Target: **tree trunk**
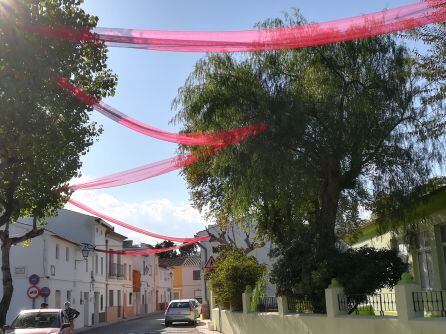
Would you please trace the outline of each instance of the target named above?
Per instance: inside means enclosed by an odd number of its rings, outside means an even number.
[[[13,294],[13,284],[11,272],[10,267],[10,254],[11,244],[10,240],[2,240],[1,249],[1,255],[2,261],[1,265],[3,288],[3,296],[0,303],[0,329],[5,325],[7,313],[10,305]]]
[[[335,229],[336,218],[341,191],[341,177],[340,170],[337,163],[331,162],[327,169],[325,178],[321,185],[321,190],[319,196],[319,208],[318,213],[316,216],[315,231],[317,238],[319,251],[329,250],[334,248],[336,240]]]

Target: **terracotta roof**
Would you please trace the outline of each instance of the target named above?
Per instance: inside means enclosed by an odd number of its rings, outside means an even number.
[[[201,260],[200,256],[196,255],[192,255],[194,256],[186,256],[174,258],[160,258],[159,261],[159,265],[163,267],[187,266],[198,266],[201,264]]]

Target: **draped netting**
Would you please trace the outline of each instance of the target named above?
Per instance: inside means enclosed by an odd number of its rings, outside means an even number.
[[[132,255],[145,255],[156,254],[170,251],[182,248],[182,247],[186,247],[195,243],[209,239],[211,237],[208,235],[205,236],[198,237],[197,236],[196,241],[192,241],[177,245],[171,247],[155,249],[139,250],[120,251],[108,250],[101,249],[95,248],[95,251],[110,254]]]
[[[446,21],[446,0],[425,0],[420,2],[367,14],[319,23],[314,23],[296,26],[254,30],[236,31],[174,31],[107,28],[96,28],[92,31],[61,26],[25,25],[25,29],[48,36],[75,41],[80,41],[97,43],[104,42],[111,46],[137,48],[162,51],[191,52],[248,52],[299,48],[322,45],[381,35]]]
[[[173,242],[190,243],[195,243],[204,240],[203,237],[189,238],[174,237],[162,235],[139,228],[112,217],[98,211],[86,205],[75,200],[70,198],[68,201],[71,204],[83,210],[88,212],[93,215],[115,224],[138,233],[159,239],[168,240]]]
[[[86,182],[70,186],[69,189],[73,191],[80,190],[101,189],[119,186],[138,182],[161,175],[186,166],[196,162],[199,158],[194,154],[180,154],[180,155],[156,162],[148,164],[99,178]]]
[[[81,102],[87,105],[93,106],[94,109],[110,119],[128,128],[153,138],[189,146],[194,145],[199,145],[220,146],[225,144],[238,142],[264,131],[267,129],[267,125],[263,123],[254,125],[249,125],[229,130],[221,131],[197,133],[189,133],[177,134],[164,131],[143,123],[130,117],[110,106],[104,103],[100,102],[82,88],[74,85],[66,78],[57,76],[56,81],[58,85],[75,96]]]

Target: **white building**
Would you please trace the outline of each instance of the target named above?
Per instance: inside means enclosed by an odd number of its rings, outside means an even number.
[[[57,235],[46,229],[41,236],[34,238],[28,247],[21,244],[14,246],[11,251],[11,269],[13,277],[14,292],[7,318],[7,323],[11,322],[22,309],[37,307],[43,302],[47,302],[50,307],[62,307],[65,301],[71,301],[73,307],[79,310],[81,314],[75,322],[75,327],[82,327],[90,323],[90,310],[94,310],[93,303],[89,296],[90,291],[94,291],[92,284],[88,262],[83,259],[78,242]],[[41,296],[35,299],[28,298],[27,291],[32,285],[28,279],[33,275],[37,276],[39,281],[35,286],[42,290],[49,290],[49,296],[45,298]],[[11,236],[23,234],[32,227],[25,223],[15,223],[10,226]],[[2,293],[2,286],[0,286],[0,293]]]
[[[156,292],[156,306],[157,310],[164,310],[172,299],[173,279],[173,274],[171,268],[164,266],[158,262],[160,257],[156,256],[155,276]]]
[[[131,256],[133,271],[133,280],[132,284],[133,288],[134,310],[134,314],[145,314],[153,312],[156,310],[155,299],[156,284],[155,275],[155,269],[157,257],[154,253],[149,255],[139,255]],[[129,240],[124,243],[124,249],[131,251],[141,251],[153,249],[153,246],[147,244],[133,245],[133,241]]]
[[[108,250],[121,251],[125,249],[124,242],[127,237],[115,232],[113,227],[99,218],[68,210],[60,210],[58,216],[47,220],[44,233],[32,240],[29,246],[17,245],[11,249],[11,269],[13,278],[14,292],[7,318],[7,323],[11,322],[21,309],[38,308],[44,300],[51,307],[62,308],[65,301],[70,301],[73,307],[79,311],[80,315],[75,322],[76,328],[94,325],[101,322],[110,322],[137,314],[153,312],[170,301],[172,285],[171,272],[166,268],[158,268],[158,255],[132,256],[124,254],[108,254],[99,250]],[[27,218],[10,226],[11,237],[22,235],[32,227],[32,219]],[[41,296],[33,300],[26,295],[31,286],[29,279],[32,274],[40,281],[35,285],[43,291],[50,291],[46,298]],[[95,251],[91,249],[84,259],[81,249],[84,244],[89,244]],[[154,247],[144,244],[137,247],[146,250]],[[3,291],[0,284],[0,297]],[[135,289],[135,284],[140,287]]]

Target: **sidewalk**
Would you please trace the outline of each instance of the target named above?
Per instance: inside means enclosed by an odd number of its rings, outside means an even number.
[[[218,332],[209,329],[209,324],[210,326],[211,322],[210,320],[200,320],[200,322],[196,327],[196,328],[200,333],[205,334],[217,334]]]
[[[78,328],[74,330],[75,334],[84,332],[89,331],[93,329],[105,327],[124,322],[132,320],[134,320],[158,314],[162,314],[164,312],[152,312],[154,313],[136,315],[131,317],[127,317],[123,319],[115,320],[117,321],[99,323],[99,324],[87,327]]]

